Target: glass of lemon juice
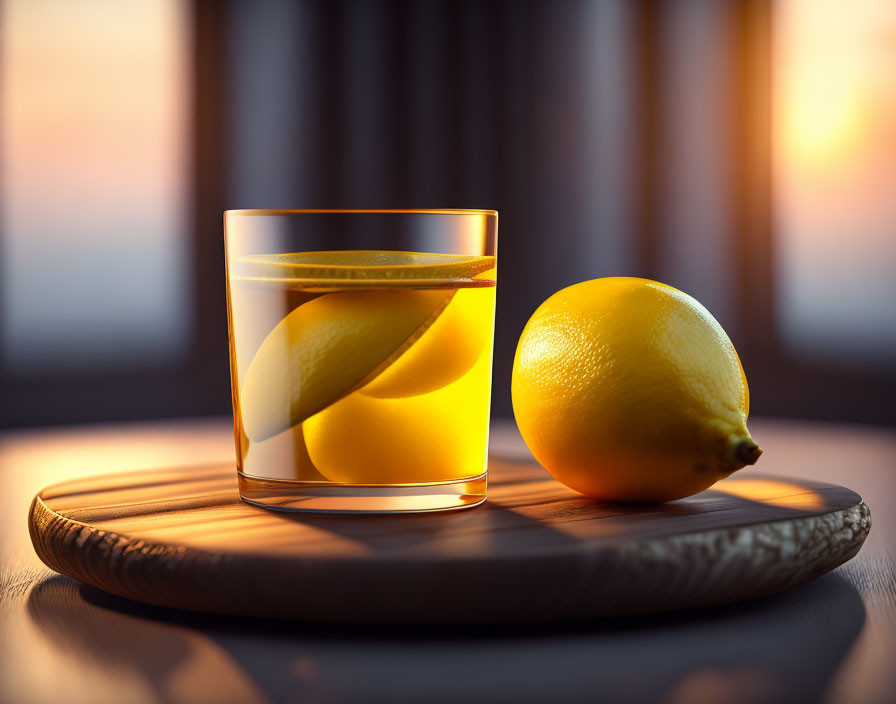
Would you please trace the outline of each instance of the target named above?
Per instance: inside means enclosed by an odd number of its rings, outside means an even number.
[[[358,513],[418,512],[472,507],[485,500],[496,275],[497,212],[485,210],[235,210],[224,213],[231,376],[239,486],[244,501],[274,509]]]

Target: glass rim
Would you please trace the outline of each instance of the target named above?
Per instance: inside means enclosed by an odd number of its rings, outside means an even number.
[[[482,209],[232,209],[223,211],[225,215],[253,216],[258,215],[289,215],[312,214],[423,214],[446,215],[475,215],[498,216],[498,210]]]

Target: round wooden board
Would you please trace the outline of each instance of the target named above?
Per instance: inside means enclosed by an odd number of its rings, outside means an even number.
[[[37,554],[52,569],[119,596],[161,606],[216,613],[339,622],[448,623],[600,618],[710,605],[766,595],[789,588],[836,567],[856,555],[870,528],[870,512],[857,494],[839,486],[769,477],[746,470],[696,496],[659,506],[619,506],[586,499],[554,481],[536,464],[491,460],[488,503],[476,509],[420,515],[370,516],[287,514],[252,507],[239,500],[233,467],[171,468],[70,481],[44,489],[33,501],[28,522]]]

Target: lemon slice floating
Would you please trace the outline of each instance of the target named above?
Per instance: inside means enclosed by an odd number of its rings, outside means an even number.
[[[384,369],[420,336],[451,300],[455,291],[401,291],[354,291],[334,293],[311,300],[292,311],[265,338],[247,369],[240,392],[240,402],[246,435],[253,441],[264,440],[300,423],[366,383]]]
[[[352,250],[234,256],[230,261],[230,279],[241,284],[275,288],[314,287],[323,289],[344,286],[359,287],[381,285],[419,287],[427,285],[449,285],[453,282],[464,281],[469,285],[489,286],[492,282],[476,280],[477,275],[495,267],[495,256],[457,255],[394,251]]]

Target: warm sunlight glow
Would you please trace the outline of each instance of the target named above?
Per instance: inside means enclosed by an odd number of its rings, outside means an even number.
[[[712,487],[713,491],[718,491],[752,501],[773,505],[805,510],[814,510],[822,508],[824,504],[822,496],[817,492],[804,486],[776,480],[766,479],[745,479],[734,478],[719,482]]]
[[[813,169],[845,160],[863,147],[873,129],[873,114],[878,82],[887,80],[886,57],[881,47],[873,47],[875,41],[884,42],[887,22],[894,15],[881,0],[858,0],[852,4],[836,0],[783,0],[776,4],[775,27],[777,41],[774,48],[774,91],[776,146],[784,160]]]
[[[784,97],[785,104],[781,106],[782,116],[783,140],[796,158],[807,163],[816,163],[848,154],[850,148],[854,147],[862,126],[863,109],[861,92],[844,76],[832,81],[826,76],[816,75],[805,77],[804,83]]]
[[[189,177],[189,5],[171,0],[4,0],[0,5],[0,232],[3,253],[0,263],[0,362],[14,372],[44,371],[47,367],[90,369],[168,361],[184,353],[190,311],[186,299],[189,249],[185,246]]]
[[[892,272],[896,256],[896,11],[894,0],[780,0],[773,4],[772,84],[772,151],[774,223],[779,324],[783,342],[800,357],[889,366],[896,351],[896,319],[891,310],[896,294],[896,279]]]

